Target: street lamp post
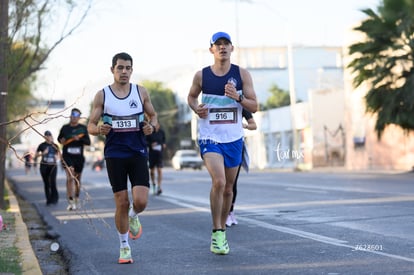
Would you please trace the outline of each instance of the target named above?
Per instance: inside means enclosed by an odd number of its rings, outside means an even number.
[[[292,46],[291,39],[289,36],[288,47],[287,45],[288,65],[289,84],[290,104],[291,122],[292,134],[293,144],[292,149],[291,156],[293,159],[294,169],[296,170],[298,167],[298,161],[296,155],[298,151],[298,140],[296,126],[295,110],[296,104],[296,100],[295,81],[294,76],[293,55],[293,51]]]
[[[295,116],[296,110],[296,100],[295,79],[294,74],[293,55],[293,51],[290,26],[289,20],[283,16],[274,11],[271,7],[267,7],[267,10],[271,11],[279,15],[277,16],[283,19],[283,22],[287,29],[288,38],[287,47],[288,69],[289,84],[290,104],[291,127],[292,129],[292,143],[293,141],[291,156],[293,161],[294,169],[298,169],[298,158],[294,156],[298,154],[298,138],[296,126],[296,121]],[[235,39],[237,47],[240,49],[239,44],[239,2],[243,1],[244,2],[252,3],[252,0],[235,0],[235,15],[236,39]],[[238,50],[237,59],[240,65],[240,50]]]
[[[235,6],[235,44],[238,50],[237,51],[237,64],[241,65],[240,64],[240,59],[241,61],[240,54],[240,46],[239,41],[240,36],[239,27],[239,2],[245,2],[250,3],[253,1],[249,0],[234,0]]]
[[[295,84],[293,55],[292,36],[292,32],[290,28],[290,24],[289,19],[275,11],[270,7],[266,5],[266,9],[278,15],[277,18],[283,19],[281,21],[285,26],[287,34],[287,47],[288,69],[289,90],[290,100],[290,114],[292,134],[292,150],[291,155],[293,162],[294,170],[298,169],[298,160],[297,155],[299,155],[298,140],[299,142],[296,126],[296,95]]]

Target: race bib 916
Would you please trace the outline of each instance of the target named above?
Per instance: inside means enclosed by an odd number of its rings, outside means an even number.
[[[232,124],[237,123],[237,108],[213,108],[209,110],[209,120],[210,124]]]

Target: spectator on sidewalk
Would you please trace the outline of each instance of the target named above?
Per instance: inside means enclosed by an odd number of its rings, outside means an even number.
[[[28,151],[24,155],[25,169],[25,173],[27,176],[30,172],[32,167],[32,153]]]

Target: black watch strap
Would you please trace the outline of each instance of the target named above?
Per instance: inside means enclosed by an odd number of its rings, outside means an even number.
[[[243,101],[244,97],[244,96],[245,95],[241,94],[240,93],[239,98],[237,101],[239,103]]]

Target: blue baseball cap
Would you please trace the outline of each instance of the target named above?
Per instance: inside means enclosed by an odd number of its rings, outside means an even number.
[[[217,40],[221,39],[225,39],[229,41],[232,44],[230,35],[224,32],[218,32],[214,34],[213,35],[210,40],[210,45],[216,44]]]

